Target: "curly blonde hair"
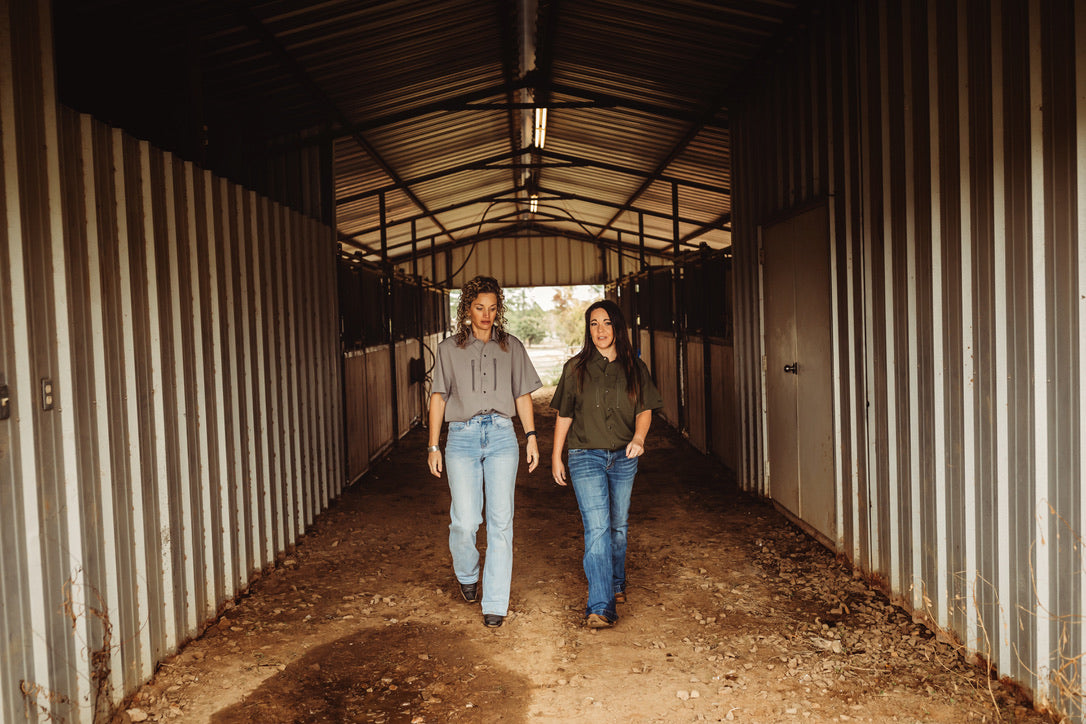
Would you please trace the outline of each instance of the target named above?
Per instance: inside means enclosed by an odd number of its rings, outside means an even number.
[[[457,311],[457,330],[455,334],[456,345],[462,347],[467,344],[471,335],[471,321],[470,312],[471,306],[479,295],[485,293],[495,294],[497,299],[497,311],[492,330],[492,339],[497,342],[503,351],[507,348],[507,333],[504,328],[505,322],[504,294],[498,281],[492,277],[479,275],[466,282],[462,288]]]

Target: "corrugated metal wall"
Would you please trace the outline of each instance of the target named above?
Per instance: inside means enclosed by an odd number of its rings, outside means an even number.
[[[410,358],[421,358],[427,368],[433,364],[433,355],[443,336],[436,334],[427,336],[424,341],[431,351],[423,351],[417,339],[402,340],[396,343],[397,388],[396,409],[399,422],[394,430],[392,423],[393,413],[392,390],[390,383],[390,354],[388,344],[349,352],[344,355],[344,382],[346,413],[345,437],[347,450],[347,480],[353,482],[368,470],[371,462],[391,446],[395,441],[411,430],[414,424],[425,421],[429,402],[423,395],[428,391],[421,382],[411,382],[408,369]]]
[[[82,115],[55,109],[47,3],[0,3],[0,385],[9,405],[0,404],[0,560],[0,720],[91,721],[148,678],[156,666],[296,539],[343,485],[334,231]]]
[[[705,369],[704,343],[701,338],[689,338],[684,341],[684,396],[686,433],[691,444],[700,451],[713,454],[732,470],[736,468],[736,449],[737,445],[733,347],[710,337],[709,343],[709,370]],[[708,415],[706,410],[707,396],[709,406]]]
[[[899,599],[1034,692],[1038,701],[1083,720],[1086,594],[1082,549],[1086,520],[1083,467],[1086,432],[1086,321],[1086,203],[1081,189],[1086,173],[1086,5],[1068,1],[1005,2],[880,0],[830,3],[810,22],[811,36],[788,47],[734,111],[735,179],[736,354],[742,436],[741,479],[746,488],[765,492],[760,312],[759,230],[790,210],[821,198],[829,205],[834,346],[834,423],[839,550],[886,583]]]
[[[467,281],[480,274],[493,276],[506,288],[538,286],[555,286],[601,284],[619,276],[619,254],[613,249],[602,251],[596,245],[564,237],[526,236],[517,238],[484,240],[473,244],[436,252],[436,262],[426,251],[428,241],[420,244],[417,267],[410,262],[398,265],[397,269],[406,274],[418,273],[424,278],[452,289],[459,289]],[[621,258],[622,274],[629,274],[637,269],[640,261],[634,258],[639,252],[627,250]],[[645,263],[656,265],[664,263],[662,257],[646,252]]]

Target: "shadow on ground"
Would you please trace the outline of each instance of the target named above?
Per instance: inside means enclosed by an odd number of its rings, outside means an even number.
[[[494,720],[517,722],[526,718],[515,710],[527,699],[528,679],[484,661],[479,645],[466,641],[461,633],[437,626],[401,621],[382,630],[364,630],[316,648],[269,679],[239,703],[217,712],[211,719],[214,724],[350,722],[409,722],[423,718],[429,721],[479,720],[485,711],[495,714]]]

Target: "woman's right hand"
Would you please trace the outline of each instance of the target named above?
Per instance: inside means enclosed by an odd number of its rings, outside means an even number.
[[[554,481],[561,486],[567,486],[567,479],[566,470],[559,451],[559,453],[552,456],[552,473]]]
[[[442,453],[439,451],[428,452],[428,466],[432,474],[437,477],[440,477],[442,472]]]

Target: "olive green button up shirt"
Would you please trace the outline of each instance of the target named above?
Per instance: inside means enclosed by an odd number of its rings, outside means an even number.
[[[587,365],[582,389],[578,382],[575,357],[566,362],[550,405],[562,417],[573,418],[567,439],[569,449],[594,449],[617,450],[624,448],[633,438],[636,416],[643,411],[663,407],[663,401],[643,361],[638,358],[637,365],[641,375],[641,390],[637,399],[631,400],[626,391],[626,376],[620,364],[609,361],[595,349],[595,354]]]

